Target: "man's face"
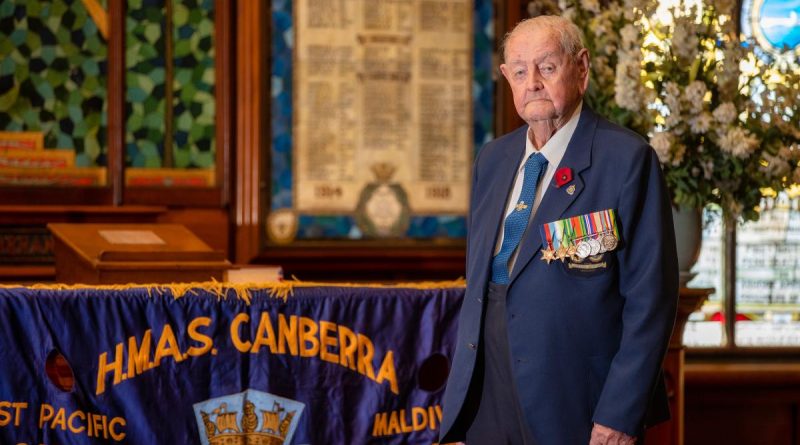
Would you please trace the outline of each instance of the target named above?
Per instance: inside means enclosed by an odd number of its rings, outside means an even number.
[[[558,33],[544,27],[517,30],[507,42],[505,56],[507,62],[499,67],[511,87],[515,106],[518,113],[528,124],[545,120],[557,120],[562,122],[568,119],[580,100],[588,85],[588,52],[585,48],[574,57],[564,53],[561,48]]]

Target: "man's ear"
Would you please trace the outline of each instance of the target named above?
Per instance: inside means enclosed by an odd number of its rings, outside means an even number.
[[[508,82],[510,83],[510,81],[508,73],[508,68],[506,64],[501,64],[499,67],[499,69],[507,81]]]
[[[575,62],[577,66],[579,75],[579,79],[581,83],[581,92],[585,93],[588,88],[589,80],[590,75],[589,74],[590,67],[589,54],[588,49],[584,48],[577,53],[575,58]]]

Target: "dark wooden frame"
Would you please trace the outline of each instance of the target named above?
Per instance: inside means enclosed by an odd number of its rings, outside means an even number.
[[[123,204],[180,206],[191,207],[224,207],[229,203],[230,159],[232,151],[232,137],[233,125],[231,99],[232,95],[231,73],[232,69],[231,57],[232,47],[231,23],[233,2],[222,0],[215,0],[215,86],[216,112],[215,121],[216,151],[215,155],[216,177],[216,186],[207,188],[185,187],[124,187],[124,179],[120,187],[124,192]],[[121,41],[115,51],[120,51],[124,55],[124,41]],[[124,138],[124,119],[119,137]],[[124,101],[124,86],[120,90]],[[124,21],[124,8],[121,16]],[[124,58],[119,62],[124,65]],[[118,177],[124,176],[124,171]]]
[[[217,102],[216,131],[217,148],[216,155],[216,186],[211,188],[126,187],[124,178],[125,98],[125,0],[109,0],[108,5],[109,22],[107,103],[108,109],[107,169],[108,179],[106,187],[0,187],[0,205],[24,205],[29,204],[54,205],[170,205],[186,207],[225,207],[229,201],[230,165],[232,146],[233,117],[231,100],[232,42],[231,29],[232,3],[225,0],[215,0],[215,37],[216,53],[215,66],[216,76],[215,97]]]
[[[258,61],[268,60],[269,46],[262,45],[269,30],[268,25],[261,27],[261,35],[247,40],[254,21],[269,24],[271,20],[263,20],[266,6],[257,1],[238,4],[237,17],[237,47],[236,78],[237,120],[236,124],[237,146],[236,172],[237,176],[234,204],[235,238],[235,258],[237,262],[282,264],[286,276],[296,275],[302,279],[392,281],[410,279],[453,279],[464,275],[465,243],[459,240],[444,243],[416,242],[412,240],[392,241],[341,241],[332,242],[299,241],[286,246],[267,243],[265,228],[269,195],[268,179],[263,173],[268,166],[269,139],[265,133],[270,116],[264,105],[270,97],[269,85],[263,82],[270,71]],[[520,125],[508,87],[498,85],[495,98],[499,112],[495,125],[500,133],[505,133]],[[522,17],[521,0],[496,3],[496,27],[500,30],[515,25]]]

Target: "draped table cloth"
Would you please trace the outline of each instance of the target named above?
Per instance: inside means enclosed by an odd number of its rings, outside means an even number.
[[[441,415],[440,402],[455,344],[457,317],[464,292],[463,282],[425,283],[392,286],[372,285],[321,285],[310,283],[292,282],[247,286],[213,283],[160,286],[49,286],[0,288],[0,444],[83,444],[106,443],[153,444],[288,444],[435,443]]]

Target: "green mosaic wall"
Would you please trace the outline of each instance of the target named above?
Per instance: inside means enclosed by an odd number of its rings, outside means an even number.
[[[82,3],[76,0],[0,0],[0,131],[44,131],[46,148],[75,149],[77,166],[106,166],[106,73],[107,45]]]
[[[126,27],[125,81],[127,90],[125,107],[126,121],[126,165],[137,167],[161,167],[164,149],[165,117],[165,39],[164,34],[165,22],[163,1],[153,0],[129,0],[127,4]]]
[[[215,56],[214,33],[213,0],[183,0],[174,4],[173,27],[175,77],[173,81],[175,158],[176,166],[185,167],[212,168],[215,164],[215,106],[214,87],[215,81],[214,60]]]
[[[166,59],[166,9],[164,0],[129,0],[126,22],[126,82],[127,88],[126,121],[126,166],[147,168],[213,168],[215,163],[214,22],[213,0],[176,0],[172,2],[172,60],[173,66],[171,107],[172,111],[172,165],[165,165],[166,97],[167,68]]]

